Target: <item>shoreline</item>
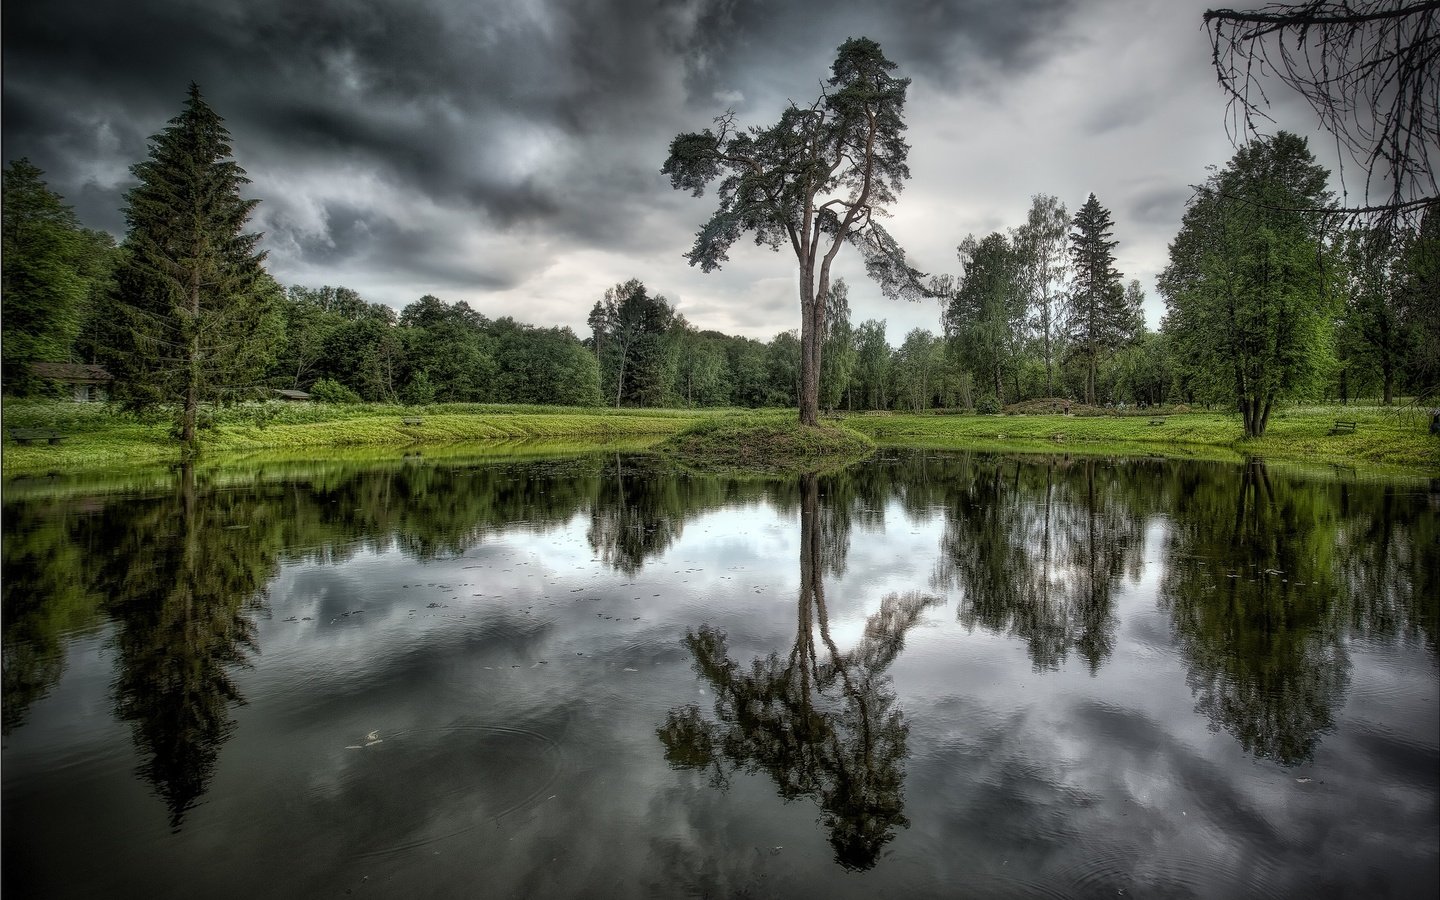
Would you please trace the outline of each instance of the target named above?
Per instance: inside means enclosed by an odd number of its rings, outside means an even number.
[[[1169,415],[1157,426],[1145,416],[854,414],[839,416],[839,423],[883,447],[1242,461],[1250,457],[1352,468],[1380,475],[1440,476],[1440,438],[1429,436],[1415,412],[1375,407],[1308,407],[1280,411],[1260,440],[1243,440],[1237,417],[1200,412]],[[435,457],[518,452],[587,452],[624,444],[624,449],[644,449],[700,421],[729,418],[778,423],[793,422],[794,410],[632,410],[442,405],[421,408],[317,406],[216,412],[218,421],[203,433],[200,466],[222,468],[283,459],[314,460],[318,457],[391,456],[406,449]],[[164,422],[144,423],[99,406],[9,401],[2,407],[5,428],[48,427],[65,435],[61,444],[18,445],[6,436],[0,463],[2,477],[127,473],[176,465],[182,457]],[[1328,434],[1337,417],[1358,422],[1354,434]]]

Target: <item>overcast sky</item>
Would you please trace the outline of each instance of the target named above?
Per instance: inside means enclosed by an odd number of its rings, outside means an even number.
[[[123,194],[151,136],[179,112],[192,79],[228,124],[238,162],[248,171],[271,273],[285,284],[344,285],[398,309],[426,293],[532,323],[569,325],[583,336],[587,312],[608,286],[635,276],[666,297],[696,326],[767,339],[799,324],[794,256],[743,244],[720,271],[705,276],[682,257],[715,201],[673,190],[659,171],[675,133],[702,129],[729,107],[743,124],[771,125],[787,99],[813,100],[840,43],[852,35],[873,37],[912,82],[906,112],[912,174],[887,223],[923,272],[957,272],[955,246],[966,236],[1019,225],[1035,193],[1057,194],[1073,213],[1091,191],[1113,213],[1119,270],[1143,284],[1152,327],[1164,312],[1153,286],[1193,185],[1233,153],[1201,19],[1208,0],[800,0],[126,0],[5,0],[3,15],[3,157],[29,157],[87,225],[123,236]],[[867,281],[857,252],[846,249],[837,267],[851,284],[852,319],[885,318],[892,345],[916,326],[938,330],[938,304],[888,301]],[[1291,101],[1275,112],[1279,125],[1310,135],[1313,118]],[[1312,138],[1312,148],[1327,162],[1326,141]]]

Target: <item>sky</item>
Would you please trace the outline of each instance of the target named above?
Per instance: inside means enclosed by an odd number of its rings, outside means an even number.
[[[787,102],[813,101],[839,45],[852,35],[872,37],[911,82],[906,108],[911,174],[886,223],[918,269],[933,274],[960,272],[955,249],[964,238],[1020,225],[1035,193],[1056,194],[1073,214],[1092,191],[1113,216],[1118,270],[1145,287],[1147,322],[1156,328],[1165,306],[1153,287],[1194,185],[1234,153],[1200,15],[1212,0],[786,0],[127,0],[7,0],[3,8],[3,158],[27,157],[88,226],[124,237],[124,195],[153,135],[180,111],[192,80],[230,129],[236,159],[249,175],[269,271],[285,285],[344,285],[398,310],[425,294],[538,325],[567,325],[584,336],[586,315],[608,287],[634,277],[669,299],[694,326],[767,340],[800,324],[794,255],[742,242],[722,269],[705,275],[683,258],[716,200],[674,190],[660,170],[675,134],[703,129],[728,108],[742,125],[772,125]],[[887,300],[866,277],[858,252],[845,248],[835,269],[850,285],[852,320],[886,319],[892,345],[917,326],[939,331],[939,303]],[[1308,136],[1321,162],[1332,163],[1307,108],[1274,91],[1276,125]]]

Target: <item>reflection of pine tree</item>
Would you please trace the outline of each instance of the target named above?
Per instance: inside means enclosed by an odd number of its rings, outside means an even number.
[[[1196,697],[1196,710],[1209,718],[1213,728],[1229,731],[1249,753],[1291,766],[1309,761],[1321,736],[1334,728],[1334,715],[1348,688],[1350,662],[1342,638],[1343,606],[1338,602],[1333,566],[1334,519],[1323,492],[1308,484],[1298,491],[1272,480],[1263,462],[1252,461],[1232,477],[1223,477],[1219,469],[1209,470],[1211,477],[1188,479],[1176,501],[1169,566],[1160,588],[1160,604],[1171,612],[1177,643],[1189,667],[1188,683]]]
[[[213,493],[197,497],[192,470],[186,466],[176,494],[157,503],[138,502],[108,509],[106,527],[117,548],[99,579],[117,624],[118,671],[114,685],[117,716],[131,723],[133,739],[143,759],[139,770],[166,802],[175,829],[207,789],[220,750],[234,728],[229,706],[244,702],[230,672],[247,661],[247,651],[256,651],[250,614],[261,608],[261,593],[273,569],[274,547],[267,546],[266,517],[253,505],[247,508],[234,495]],[[238,522],[249,525],[243,529],[226,528]]]
[[[714,723],[692,705],[673,709],[658,732],[672,766],[713,770],[716,784],[723,786],[734,769],[767,773],[785,800],[808,796],[817,800],[839,864],[852,869],[870,869],[897,828],[908,825],[903,813],[903,764],[908,730],[885,672],[903,647],[904,635],[936,597],[889,595],[868,622],[859,645],[842,655],[830,637],[822,577],[826,562],[815,476],[801,476],[801,581],[795,644],[785,660],[775,654],[753,661],[748,671],[729,657],[724,633],[704,625],[684,638],[699,673],[717,694]],[[817,645],[817,633],[828,654],[825,662]]]

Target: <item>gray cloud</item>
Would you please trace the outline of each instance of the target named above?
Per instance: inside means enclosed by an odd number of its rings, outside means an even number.
[[[1090,189],[1117,202],[1117,238],[1144,249],[1133,268],[1144,279],[1160,268],[1155,254],[1179,226],[1174,194],[1229,155],[1195,1],[1113,0],[1097,5],[1055,0],[903,0],[881,7],[859,0],[776,4],[759,0],[487,0],[250,0],[150,0],[98,5],[82,0],[15,0],[4,9],[3,155],[7,161],[28,155],[87,224],[121,234],[129,166],[145,157],[147,140],[180,110],[187,84],[195,80],[231,130],[237,159],[249,172],[272,271],[283,281],[347,284],[374,299],[400,304],[428,291],[542,324],[583,325],[584,312],[608,283],[634,276],[685,302],[695,324],[767,337],[796,324],[782,297],[794,291],[789,257],[740,247],[723,272],[703,277],[680,258],[712,204],[673,192],[658,170],[674,133],[703,127],[729,104],[747,125],[771,122],[785,100],[813,98],[841,41],[868,34],[914,79],[908,116],[914,176],[891,225],[922,269],[947,271],[963,234],[1019,224],[1031,193],[1050,191],[1077,206]],[[891,318],[891,339],[915,326],[934,327],[933,308],[889,305],[863,290],[855,316]],[[863,283],[857,262],[842,255],[842,274]]]

